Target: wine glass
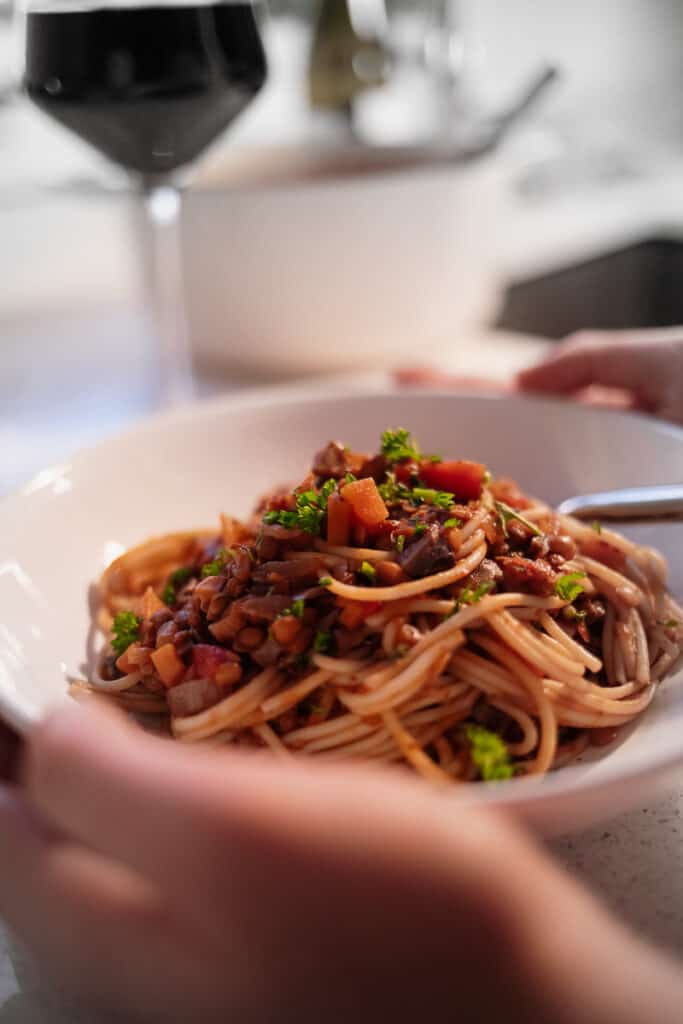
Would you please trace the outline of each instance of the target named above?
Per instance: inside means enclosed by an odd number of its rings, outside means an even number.
[[[266,60],[259,32],[256,5],[242,0],[179,0],[75,0],[24,0],[24,89],[34,104],[130,172],[142,193],[152,235],[150,283],[160,352],[159,383],[162,403],[169,405],[187,400],[192,394],[191,354],[183,300],[180,237],[181,190],[192,162],[247,106],[266,80]]]

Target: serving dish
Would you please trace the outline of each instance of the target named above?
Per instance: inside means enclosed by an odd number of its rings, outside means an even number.
[[[68,677],[94,656],[91,622],[91,586],[107,563],[123,549],[152,535],[215,523],[219,511],[246,516],[256,498],[275,483],[299,480],[312,452],[332,436],[358,447],[372,449],[384,427],[403,425],[413,430],[425,448],[487,462],[494,473],[515,476],[524,489],[554,503],[569,495],[671,480],[683,464],[683,430],[642,417],[588,409],[560,402],[512,397],[498,399],[439,394],[407,394],[287,389],[231,396],[159,417],[43,473],[0,506],[0,712],[21,729],[65,697]],[[448,799],[495,803],[510,809],[546,833],[564,832],[627,806],[683,764],[683,675],[680,671],[664,682],[649,712],[615,745],[543,780],[516,780],[506,785],[465,787],[448,792]],[[651,523],[624,530],[636,541],[657,546],[671,563],[670,588],[679,599],[683,592],[683,526]]]

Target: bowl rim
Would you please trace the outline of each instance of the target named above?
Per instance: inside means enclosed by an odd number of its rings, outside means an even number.
[[[465,400],[474,404],[493,403],[510,406],[533,405],[539,409],[572,411],[603,422],[609,417],[613,423],[640,423],[645,430],[668,436],[683,446],[683,427],[637,412],[579,405],[571,399],[524,394],[480,395],[461,390],[433,389],[407,389],[403,391],[388,387],[379,387],[376,382],[343,382],[312,378],[301,384],[255,388],[236,393],[232,392],[194,401],[179,407],[146,415],[136,420],[125,429],[75,451],[73,455],[40,471],[25,483],[0,499],[0,511],[9,505],[20,504],[35,491],[51,484],[56,476],[84,466],[101,449],[126,443],[138,437],[163,432],[169,425],[191,421],[195,416],[219,416],[224,412],[255,410],[272,405],[314,404],[324,399],[340,402],[392,397],[397,400],[418,396],[439,400]],[[650,783],[683,764],[683,736],[679,749],[655,748],[647,758],[626,766],[604,763],[599,777],[581,771],[581,766],[568,766],[561,771],[541,777],[504,781],[494,786],[459,787],[456,792],[484,804],[492,804],[532,814],[535,808],[557,798],[589,795],[603,797],[630,782]],[[20,728],[26,723],[19,711],[13,724]],[[11,721],[15,716],[6,712],[5,717]]]

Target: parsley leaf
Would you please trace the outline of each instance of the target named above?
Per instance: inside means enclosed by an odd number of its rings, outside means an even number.
[[[399,501],[413,501],[413,496],[412,491],[405,485],[397,481],[394,472],[387,471],[386,476],[386,481],[379,485],[378,489],[381,496],[387,504],[395,503]]]
[[[112,629],[114,635],[111,641],[111,645],[117,655],[121,655],[127,650],[130,645],[138,639],[141,620],[131,611],[121,611],[115,616]]]
[[[297,529],[315,536],[320,535],[322,522],[327,511],[328,498],[335,491],[337,483],[334,479],[326,480],[319,493],[312,488],[295,494],[296,504],[296,510],[272,510],[264,514],[263,521],[268,525],[278,524],[290,529]]]
[[[294,617],[299,619],[303,618],[305,607],[305,600],[301,598],[295,600],[292,605],[281,612],[278,616],[278,618],[289,617]]]
[[[573,605],[569,605],[561,610],[563,618],[569,621],[577,621],[585,619],[587,616],[587,611],[578,611]]]
[[[536,536],[543,536],[542,531],[517,511],[505,503],[500,501],[495,501],[494,504],[500,519],[504,535],[508,537],[507,526],[510,520],[516,520],[520,522],[525,526]]]
[[[509,779],[514,775],[514,767],[510,760],[509,752],[505,743],[498,735],[478,725],[468,723],[465,727],[465,734],[470,744],[470,755],[481,776],[484,781],[497,781]]]
[[[602,528],[601,524],[599,520],[594,520],[591,524],[591,528],[599,535],[602,533]]]
[[[582,572],[572,572],[558,577],[555,583],[555,591],[558,596],[567,601],[572,602],[582,593],[584,592],[585,588],[579,581],[585,578],[586,574]]]
[[[315,636],[313,644],[313,648],[316,653],[324,654],[329,652],[332,642],[332,637],[331,633],[320,630],[319,629]]]
[[[405,534],[400,534],[396,541],[396,549],[400,555],[403,551],[405,546],[406,538]]]
[[[451,617],[461,610],[463,606],[476,604],[487,594],[492,590],[494,585],[492,581],[486,581],[474,589],[468,588],[464,589],[454,603],[452,611],[448,614],[447,618]]]
[[[418,538],[422,536],[426,533],[427,529],[427,525],[424,523],[416,523],[414,530],[414,537]]]
[[[183,586],[191,577],[193,573],[192,569],[188,567],[181,567],[173,572],[170,576],[167,583],[162,592],[161,599],[167,606],[172,606],[176,602],[177,589]]]
[[[333,581],[331,577],[327,576],[319,579],[319,586],[323,587],[327,587],[331,586]]]
[[[382,433],[381,444],[381,452],[389,463],[394,463],[409,459],[417,461],[421,458],[419,447],[409,432],[402,427],[395,430],[386,430]]]
[[[233,558],[233,553],[229,549],[223,548],[218,551],[213,561],[209,562],[202,566],[201,573],[201,578],[205,579],[212,576],[218,576],[227,562]]]
[[[453,517],[446,520],[443,524],[443,528],[446,529],[458,528],[462,525],[462,521],[455,517]]]
[[[376,580],[377,572],[374,566],[367,561],[363,561],[358,572],[366,581],[372,585]]]
[[[454,503],[455,499],[452,493],[421,487],[415,487],[412,491],[412,495],[414,502],[417,498],[420,502],[444,509],[449,509]]]

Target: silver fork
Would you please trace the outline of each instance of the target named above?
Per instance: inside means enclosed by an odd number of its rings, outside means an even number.
[[[671,521],[683,521],[683,484],[671,484],[669,485],[636,487],[572,497],[565,500],[557,507],[560,513],[574,516],[581,519],[599,518],[634,522],[655,519],[665,519]]]

